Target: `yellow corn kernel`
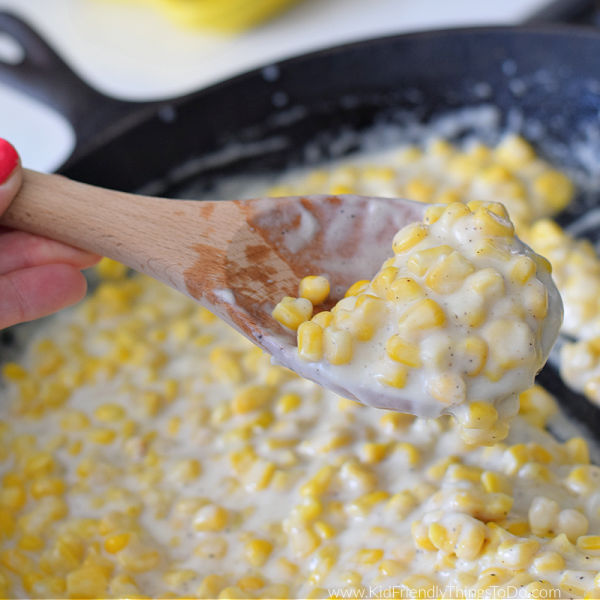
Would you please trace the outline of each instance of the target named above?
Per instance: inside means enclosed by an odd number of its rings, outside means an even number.
[[[118,564],[123,568],[133,573],[142,573],[154,570],[160,562],[161,558],[159,552],[156,550],[144,550],[133,552],[132,553],[129,548],[126,551],[118,553],[116,557]]]
[[[51,495],[60,495],[64,493],[65,489],[65,484],[62,479],[55,477],[43,477],[33,481],[30,488],[31,494],[34,498],[38,499],[44,496]]]
[[[25,490],[22,484],[7,485],[3,484],[2,488],[0,488],[0,508],[16,511],[20,510],[26,503],[27,499]]]
[[[358,563],[364,565],[372,565],[382,560],[384,553],[382,549],[361,549],[355,556],[354,560]]]
[[[440,204],[446,204],[446,205],[454,203],[461,202],[462,196],[460,189],[454,189],[450,188],[438,192],[434,199],[434,202]],[[432,222],[428,220],[426,213],[424,220],[424,222],[429,224]],[[441,216],[441,211],[438,215]]]
[[[335,473],[335,468],[330,465],[325,465],[319,469],[315,475],[311,479],[301,486],[300,493],[303,496],[320,496],[326,491]]]
[[[442,294],[450,294],[460,288],[464,281],[474,270],[473,265],[459,253],[455,251],[442,258],[431,267],[427,273],[425,281],[428,287],[437,293]]]
[[[471,403],[468,408],[466,419],[462,422],[463,426],[468,427],[484,429],[490,429],[494,426],[498,419],[498,413],[495,407],[488,402],[483,402],[477,401]]]
[[[394,180],[396,176],[396,172],[393,168],[389,167],[383,167],[372,165],[370,165],[363,168],[362,173],[362,177],[368,179],[380,180],[388,182]]]
[[[529,525],[527,521],[516,521],[505,524],[506,530],[514,535],[521,537],[525,537],[530,533],[530,529]]]
[[[460,219],[471,215],[470,207],[459,201],[457,202],[452,202],[446,206],[439,220],[445,227],[451,227],[454,223]]]
[[[403,519],[418,505],[417,498],[408,490],[404,490],[393,495],[388,501],[386,505],[386,510],[392,511],[398,518]]]
[[[397,442],[394,447],[395,451],[401,452],[404,454],[409,465],[413,466],[417,464],[421,458],[419,451],[414,444],[407,442]]]
[[[507,478],[500,474],[493,471],[484,471],[481,475],[481,482],[486,492],[491,493],[502,493],[509,494],[512,492],[510,484]]]
[[[470,336],[459,341],[456,346],[456,351],[463,359],[466,365],[464,371],[468,376],[475,377],[481,373],[486,363],[488,355],[488,344],[482,339],[475,336]]]
[[[435,480],[441,480],[444,476],[450,465],[458,463],[459,459],[455,456],[448,456],[440,459],[434,463],[427,469],[426,474],[428,478]]]
[[[418,346],[405,340],[400,335],[396,334],[387,339],[386,346],[387,355],[395,361],[405,365],[409,367],[416,368],[420,367],[422,363],[420,358]]]
[[[565,568],[565,559],[557,552],[552,551],[540,553],[533,562],[533,568],[538,572],[553,572],[557,573],[561,571]]]
[[[333,321],[333,314],[329,311],[321,311],[313,316],[311,320],[314,323],[318,325],[322,328],[328,327]]]
[[[512,256],[501,241],[488,238],[485,238],[474,245],[474,252],[479,257],[484,257],[493,259],[500,262],[505,263],[509,261]]]
[[[200,597],[211,598],[217,598],[221,590],[224,589],[227,584],[226,579],[220,575],[212,574],[206,576],[202,581],[197,592]]]
[[[553,170],[548,170],[534,178],[533,190],[548,206],[554,212],[558,212],[564,209],[572,200],[574,193],[574,186],[570,179],[560,172]]]
[[[439,402],[451,405],[462,404],[466,399],[466,389],[464,380],[459,375],[452,373],[446,373],[431,379],[428,385],[428,391],[431,396]]]
[[[409,271],[418,276],[424,276],[429,268],[442,257],[446,256],[454,251],[453,248],[447,245],[442,245],[415,252],[408,258],[406,265]]]
[[[390,449],[389,444],[380,442],[365,442],[361,448],[361,454],[365,462],[368,464],[378,463],[385,459]]]
[[[535,540],[528,540],[526,541],[506,541],[499,544],[497,551],[497,555],[501,563],[508,568],[513,569],[524,569],[528,568],[541,545]]]
[[[19,539],[18,546],[19,548],[26,551],[38,551],[44,548],[44,540],[40,537],[36,535],[30,534],[25,534]]]
[[[568,569],[562,572],[562,576],[559,581],[560,590],[567,593],[569,597],[573,598],[577,597],[582,598],[586,595],[587,590],[592,587],[595,572],[584,570],[572,570]]]
[[[399,319],[399,324],[400,332],[405,331],[409,333],[414,332],[419,332],[444,326],[446,319],[443,309],[440,305],[430,298],[426,298],[412,305],[403,313]]]
[[[255,575],[246,575],[237,581],[237,586],[244,592],[250,592],[257,591],[264,587],[265,583],[264,579],[262,577]]]
[[[170,474],[174,480],[183,483],[190,482],[197,478],[201,474],[202,470],[200,462],[196,459],[180,459],[173,466]]]
[[[89,437],[90,441],[100,444],[107,445],[112,443],[116,437],[116,433],[112,430],[104,428],[97,428],[89,432]]]
[[[241,382],[243,377],[243,372],[234,353],[223,347],[217,347],[210,352],[209,359],[210,363],[215,369],[215,374],[219,380],[228,382],[237,383]]]
[[[232,402],[232,409],[235,414],[244,414],[258,410],[266,406],[274,396],[275,390],[272,386],[255,384],[242,388],[235,396]]]
[[[468,287],[486,298],[497,298],[502,296],[505,292],[504,278],[496,269],[490,268],[486,268],[480,270],[469,278],[467,283]]]
[[[98,598],[105,597],[108,585],[108,577],[102,569],[94,566],[84,566],[67,574],[66,579],[66,589],[67,593],[70,598]]]
[[[297,332],[297,338],[298,354],[303,360],[312,361],[319,361],[323,356],[323,329],[319,325],[312,321],[307,321],[299,325]]]
[[[424,223],[428,225],[435,224],[433,223],[437,222],[443,213],[445,208],[444,206],[436,205],[432,205],[427,208],[424,215]]]
[[[474,467],[461,464],[450,464],[445,474],[448,480],[465,482],[467,481],[476,483],[480,481],[481,477],[482,471],[479,467]]]
[[[393,433],[406,430],[414,421],[415,417],[412,415],[390,411],[386,412],[380,417],[379,422],[382,428],[388,433]]]
[[[501,217],[495,213],[481,206],[474,214],[474,221],[483,234],[487,236],[510,237],[514,236],[514,226],[509,220]]]
[[[428,530],[428,536],[432,544],[438,549],[447,552],[451,552],[453,547],[451,540],[449,538],[447,530],[441,524],[434,522],[429,525]]]
[[[324,356],[332,365],[342,365],[350,362],[353,354],[353,343],[351,333],[345,330],[336,329],[332,327],[327,327],[324,331]]]
[[[324,521],[318,521],[314,523],[314,529],[318,536],[323,540],[332,538],[336,535],[336,531],[334,527],[330,524]]]
[[[244,475],[244,480],[247,491],[255,491],[262,490],[268,487],[276,470],[276,467],[274,463],[263,459],[257,459],[252,464],[248,470]]]
[[[398,274],[398,268],[391,266],[383,267],[372,281],[371,286],[374,292],[379,296],[383,298],[387,296],[389,288],[396,278]]]
[[[536,319],[541,320],[546,317],[548,309],[548,294],[547,290],[541,282],[536,280],[529,283],[525,286],[523,293],[523,307]]]
[[[510,168],[518,169],[534,160],[535,158],[535,152],[531,145],[520,136],[516,135],[507,135],[494,150],[494,157],[502,164]]]
[[[520,285],[524,285],[528,281],[536,274],[536,264],[532,259],[526,256],[520,256],[514,260],[509,272],[509,276],[512,282]]]
[[[294,411],[301,406],[302,399],[298,394],[294,393],[286,393],[281,396],[277,401],[276,406],[279,413],[283,414],[287,414]]]
[[[300,281],[299,288],[299,296],[310,300],[313,305],[318,305],[323,303],[328,298],[330,291],[330,284],[327,278],[323,276],[307,276]]]
[[[104,543],[104,547],[107,552],[111,554],[115,554],[125,548],[129,543],[131,534],[128,532],[111,535],[106,538]]]
[[[594,551],[600,550],[600,535],[582,535],[577,538],[576,544],[579,549],[585,552]]]
[[[411,526],[411,533],[414,541],[417,547],[426,550],[432,551],[436,551],[438,549],[436,547],[431,541],[428,534],[428,527],[420,521],[414,521]]]
[[[590,460],[589,448],[587,443],[583,438],[575,437],[568,440],[563,446],[571,463],[576,464],[589,464]]]
[[[25,476],[33,478],[52,474],[56,468],[56,462],[50,453],[46,452],[36,452],[27,459],[24,470]]]
[[[374,490],[377,485],[377,475],[373,470],[358,463],[353,460],[350,460],[344,463],[340,471],[340,475],[343,481],[352,489],[366,493]]]
[[[123,419],[126,415],[124,408],[120,405],[116,404],[103,404],[97,408],[94,412],[94,417],[98,420],[104,422],[115,422]]]
[[[28,376],[28,371],[22,366],[17,363],[13,362],[6,362],[2,367],[2,375],[5,380],[14,382],[17,381],[21,381],[25,380]]]
[[[431,199],[435,191],[435,188],[433,184],[421,178],[412,178],[406,185],[404,194],[405,193],[406,197],[414,201],[426,203],[431,201]]]
[[[193,520],[193,526],[198,531],[220,531],[225,528],[229,520],[229,513],[224,507],[213,504],[208,504],[201,507],[195,514]]]
[[[289,538],[293,554],[298,558],[304,558],[308,556],[320,545],[321,541],[320,537],[311,529],[294,529],[290,534]]]
[[[300,324],[310,319],[312,315],[313,307],[311,301],[305,298],[295,298],[286,296],[277,304],[272,312],[272,317],[285,327],[293,330],[297,330]]]
[[[425,296],[425,292],[417,282],[410,278],[405,278],[401,277],[393,281],[388,289],[386,298],[391,301],[408,303],[422,298]]]
[[[401,254],[412,248],[422,240],[427,237],[429,230],[428,226],[420,223],[413,223],[406,226],[396,233],[393,240],[393,250],[395,254]]]
[[[337,184],[330,187],[329,193],[333,195],[337,195],[352,194],[357,192],[354,187],[349,185],[343,184]]]
[[[98,274],[102,279],[109,280],[120,280],[125,278],[128,270],[127,266],[106,257],[103,257],[95,268]]]
[[[369,513],[373,509],[375,505],[389,499],[389,493],[383,490],[377,490],[363,495],[347,506],[347,511],[349,515],[357,517],[363,517]]]
[[[400,574],[405,570],[405,566],[400,560],[382,560],[378,568],[381,575],[388,577],[395,576]]]
[[[244,555],[247,561],[254,567],[260,567],[264,565],[268,559],[273,549],[272,543],[267,540],[256,538],[246,543],[244,551]]]
[[[363,292],[367,289],[370,284],[370,280],[359,280],[350,286],[346,292],[344,297],[349,297],[356,296]]]

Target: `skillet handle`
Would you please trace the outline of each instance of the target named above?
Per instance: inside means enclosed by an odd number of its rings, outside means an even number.
[[[8,36],[22,51],[22,59],[15,62],[6,62],[0,56],[0,81],[4,82],[58,111],[68,120],[74,130],[76,140],[74,149],[69,162],[85,154],[109,135],[111,130],[124,120],[147,108],[160,104],[121,101],[104,95],[84,82],[35,30],[20,18],[5,11],[0,11],[0,36]]]

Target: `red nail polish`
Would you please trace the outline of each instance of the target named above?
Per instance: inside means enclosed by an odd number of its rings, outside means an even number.
[[[11,174],[17,166],[19,161],[19,157],[14,147],[4,139],[0,138],[0,185],[6,182]]]

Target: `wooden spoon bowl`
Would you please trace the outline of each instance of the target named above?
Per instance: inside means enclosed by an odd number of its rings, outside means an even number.
[[[311,196],[224,201],[175,200],[127,194],[78,183],[56,175],[46,175],[25,169],[22,189],[0,221],[2,225],[48,237],[114,259],[164,282],[198,301],[275,357],[276,361],[348,397],[354,397],[354,393],[329,380],[318,364],[300,361],[295,348],[295,333],[286,330],[270,316],[273,307],[284,295],[297,296],[300,278],[311,274],[327,275],[331,283],[332,301],[338,300],[355,280],[371,278],[389,254],[393,236],[404,225],[422,219],[426,205],[405,200],[351,196]]]

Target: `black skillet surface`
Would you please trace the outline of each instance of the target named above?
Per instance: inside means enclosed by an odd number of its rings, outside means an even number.
[[[578,154],[570,150],[600,134],[600,35],[589,29],[532,27],[486,28],[428,32],[382,38],[321,51],[268,66],[181,98],[148,104],[121,102],[102,95],[83,82],[32,29],[15,17],[0,12],[0,31],[13,37],[25,50],[25,60],[19,65],[0,64],[0,79],[54,107],[70,121],[78,138],[74,152],[59,172],[85,182],[129,191],[143,188],[162,195],[177,195],[191,183],[208,185],[216,177],[233,174],[257,174],[305,162],[307,144],[327,155],[331,141],[346,132],[366,129],[377,123],[403,124],[407,119],[425,121],[462,108],[495,105],[499,112],[501,125],[508,124],[521,130],[549,160],[577,171],[586,170]],[[593,435],[600,431],[600,410],[567,388],[550,365],[539,375],[539,381],[550,391],[556,393],[568,415],[585,425]],[[560,217],[564,225],[584,214],[582,195],[577,208]],[[600,162],[600,141],[591,155]],[[354,149],[353,142],[343,147],[346,153]]]

